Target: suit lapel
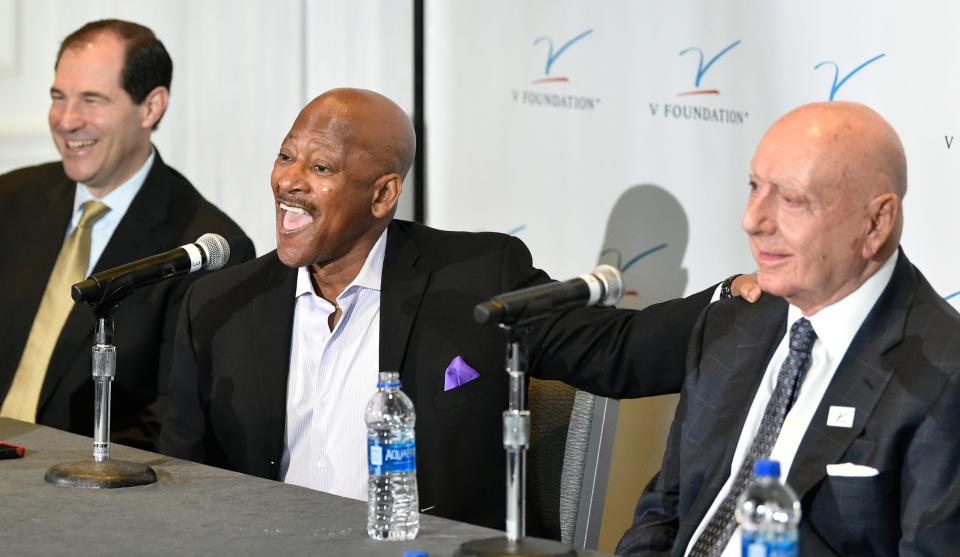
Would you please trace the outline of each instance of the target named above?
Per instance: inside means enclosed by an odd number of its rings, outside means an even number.
[[[721,429],[717,431],[730,431],[736,434],[726,436],[726,450],[724,458],[728,470],[737,446],[740,434],[768,365],[786,330],[787,305],[782,299],[770,297],[768,305],[765,301],[763,306],[757,306],[748,319],[744,319],[743,326],[736,329],[736,357],[728,390],[729,396],[724,397],[724,403],[729,406],[728,414],[736,418],[736,422],[731,424],[729,429]],[[717,487],[717,491],[726,478],[725,474]],[[750,393],[744,400],[742,393]]]
[[[93,269],[94,273],[121,265],[142,257],[156,253],[174,246],[162,246],[152,230],[165,219],[164,211],[169,205],[169,191],[165,184],[168,172],[158,152],[153,164],[140,189],[109,240],[100,258]],[[76,304],[71,311],[61,332],[45,378],[38,407],[42,408],[66,373],[71,363],[79,359],[83,350],[89,351],[92,345],[95,322],[92,309],[85,304]],[[118,314],[117,330],[122,334],[122,308]]]
[[[146,257],[177,246],[167,245],[171,238],[161,239],[154,230],[169,217],[166,212],[171,206],[170,198],[171,194],[168,184],[170,180],[169,171],[160,157],[156,152],[155,160],[143,184],[109,240],[100,258],[95,265],[93,271],[95,273],[128,263],[137,258]]]
[[[780,298],[765,296],[746,308],[742,319],[737,319],[735,327],[730,323],[723,323],[717,328],[721,335],[715,339],[704,336],[703,345],[715,347],[719,350],[728,350],[729,357],[713,357],[701,363],[701,386],[697,391],[705,391],[703,396],[709,397],[716,410],[708,416],[709,424],[699,434],[704,436],[703,444],[715,443],[722,444],[722,449],[705,453],[723,452],[722,464],[705,467],[703,486],[689,513],[690,535],[700,522],[729,476],[732,462],[743,427],[768,364],[785,331],[787,304]],[[727,373],[718,372],[722,367],[721,362],[734,362]],[[716,376],[713,378],[702,377],[705,370]],[[738,301],[731,303],[742,304],[747,302]]]
[[[32,324],[54,265],[64,242],[66,233],[72,215],[76,184],[60,174],[58,180],[52,184],[30,184],[42,196],[39,209],[27,211],[22,207],[12,214],[5,214],[4,218],[12,220],[4,227],[13,230],[30,230],[30,249],[12,250],[7,255],[16,258],[16,262],[10,260],[10,267],[26,269],[30,272],[14,273],[9,278],[12,282],[3,292],[1,299],[5,308],[19,308],[19,314],[3,321],[0,330],[9,347],[18,347],[0,356],[0,371],[4,376],[0,378],[0,394],[5,392],[15,373]],[[37,220],[45,221],[43,226],[36,226]]]
[[[12,217],[23,222],[22,230],[30,230],[30,249],[18,251],[17,257],[29,263],[29,268],[38,271],[45,271],[42,276],[48,277],[64,242],[72,215],[76,184],[64,176],[60,182],[50,187],[45,187],[41,184],[36,185],[37,189],[44,193],[46,209],[43,219],[49,219],[50,223],[60,223],[60,226],[39,226],[35,224],[36,214],[22,214]],[[14,277],[14,279],[30,280],[35,285],[37,275],[29,274],[22,277]]]
[[[853,339],[811,421],[793,461],[788,482],[800,498],[825,477],[827,464],[837,463],[850,444],[859,436],[893,374],[893,368],[885,361],[884,354],[902,339],[907,313],[912,300],[915,283],[911,265],[901,251],[890,282]],[[828,427],[827,422],[830,406],[855,407],[853,427]]]
[[[429,271],[416,267],[421,255],[421,251],[403,229],[394,222],[388,227],[387,246],[383,264],[380,319],[380,370],[400,370],[402,380],[408,384],[412,384],[410,374],[416,370],[404,370],[402,367],[413,323],[419,309],[422,297],[430,275]]]
[[[262,293],[254,300],[250,335],[253,339],[257,373],[259,378],[262,396],[258,399],[269,444],[273,455],[281,455],[284,439],[286,411],[286,403],[293,321],[296,301],[295,295],[298,270],[287,268],[276,258],[266,273],[267,280]]]

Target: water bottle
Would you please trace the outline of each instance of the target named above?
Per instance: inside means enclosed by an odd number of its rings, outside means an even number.
[[[416,537],[419,527],[418,500],[416,475],[414,430],[415,416],[412,402],[400,389],[399,373],[395,372],[380,372],[377,387],[377,392],[369,402],[365,412],[368,436],[368,533],[371,538],[379,540],[410,540]]]
[[[770,460],[757,460],[754,466],[755,480],[739,497],[736,509],[736,516],[742,532],[742,557],[796,557],[798,553],[798,527],[801,516],[801,506],[794,492],[780,480],[780,465],[778,461]]]

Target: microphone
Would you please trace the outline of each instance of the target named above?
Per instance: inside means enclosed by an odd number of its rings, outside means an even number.
[[[491,323],[513,325],[532,321],[554,311],[579,306],[591,306],[597,304],[604,306],[612,306],[620,300],[623,294],[623,284],[620,272],[610,265],[600,265],[591,273],[562,282],[554,282],[501,294],[474,307],[474,318],[479,324]]]
[[[169,251],[110,269],[96,274],[72,286],[71,295],[75,302],[99,303],[109,294],[121,289],[131,290],[173,277],[194,272],[201,269],[214,270],[222,268],[230,258],[230,247],[226,240],[220,235],[208,233],[201,236],[195,243],[187,244]]]

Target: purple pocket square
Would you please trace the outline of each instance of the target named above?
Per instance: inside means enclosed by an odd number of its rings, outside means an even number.
[[[466,361],[460,356],[456,356],[447,368],[445,372],[444,391],[449,391],[467,383],[479,377],[479,373],[466,363]]]

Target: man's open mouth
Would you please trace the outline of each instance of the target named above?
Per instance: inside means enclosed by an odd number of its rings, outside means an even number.
[[[278,203],[282,212],[281,219],[281,226],[284,231],[289,232],[294,232],[307,226],[313,222],[313,216],[303,208],[283,203]]]

